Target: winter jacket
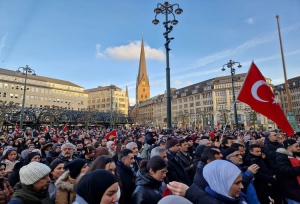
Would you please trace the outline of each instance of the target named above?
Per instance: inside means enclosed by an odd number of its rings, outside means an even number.
[[[203,176],[203,170],[206,164],[203,162],[201,160],[198,164],[196,171],[196,173],[194,177],[193,183],[199,187],[200,189],[205,190],[205,189],[208,185],[208,184],[204,177]]]
[[[8,180],[8,181],[13,188],[20,180],[19,170],[20,172],[20,170],[23,166],[23,162],[19,161],[21,162],[16,163],[11,174],[9,175]]]
[[[276,152],[276,160],[277,164],[278,172],[277,178],[282,187],[283,193],[286,198],[299,202],[300,202],[300,186],[296,177],[300,175],[300,166],[298,167],[293,167],[290,161],[289,157],[293,157],[293,153],[289,151],[284,148],[278,148]]]
[[[180,151],[177,154],[177,155],[181,160],[181,162],[184,168],[186,173],[189,175],[191,181],[192,180],[193,180],[194,175],[194,171],[193,167],[190,166],[193,164],[193,163],[191,158],[189,154],[190,153],[187,153],[185,154]]]
[[[198,187],[197,185],[193,184],[188,188],[187,192],[186,190],[185,198],[187,199],[194,204],[219,204],[219,202],[210,196]]]
[[[135,204],[157,204],[158,202],[162,197],[163,190],[162,183],[161,181],[158,181],[152,177],[147,173],[143,173],[139,171],[138,170],[136,181],[136,186],[135,190],[132,195],[132,203]]]
[[[245,163],[249,166],[253,164],[257,164],[260,167],[258,171],[255,175],[254,185],[258,199],[259,199],[260,203],[268,203],[270,202],[268,196],[271,196],[271,190],[272,190],[271,186],[268,185],[270,184],[274,184],[276,183],[276,179],[272,176],[274,176],[272,172],[268,169],[262,158],[260,157],[255,156],[249,153],[246,158],[245,161]]]
[[[57,153],[56,150],[57,146],[61,146],[62,145],[57,143],[53,145],[51,149],[52,150],[48,152],[46,156],[46,162],[49,166],[51,163],[51,162],[59,156],[60,152]]]
[[[173,153],[168,150],[167,152],[168,164],[168,168],[167,177],[169,182],[174,181],[180,182],[185,184],[189,186],[191,185],[191,182],[189,177],[185,171],[185,170],[181,162],[180,158],[178,158],[178,156],[173,154]]]
[[[59,177],[55,183],[55,185],[57,189],[55,203],[58,204],[72,204],[72,203],[75,199],[76,193],[74,190],[75,179],[71,178],[70,176],[70,172],[68,171],[66,171]]]
[[[137,173],[137,172],[139,169],[139,164],[142,159],[142,158],[135,156],[134,157],[135,162],[133,164],[133,168],[135,173]]]
[[[7,159],[6,159],[1,162],[6,164],[6,172],[8,170],[12,170],[14,168],[15,164],[19,162],[20,161],[16,160],[13,162]]]
[[[119,176],[121,184],[121,196],[119,200],[119,203],[122,204],[130,204],[131,202],[131,196],[135,189],[135,175],[131,167],[125,165],[122,161],[118,161],[116,166],[116,170]]]
[[[11,199],[14,192],[8,181],[4,178],[0,179],[0,204],[7,204]]]
[[[74,202],[72,203],[75,204],[88,204],[82,197],[77,194],[76,193],[76,198]]]
[[[214,191],[208,186],[207,188],[206,186],[205,192],[218,202],[220,204],[246,204],[251,202],[247,202],[246,196],[241,192],[239,197],[234,199],[232,198],[227,197],[223,195],[219,194]]]
[[[269,169],[272,173],[276,175],[278,169],[276,163],[276,151],[277,149],[282,147],[282,144],[281,144],[277,142],[272,142],[266,139],[265,142],[265,144],[263,148],[263,151],[266,155],[266,164]]]

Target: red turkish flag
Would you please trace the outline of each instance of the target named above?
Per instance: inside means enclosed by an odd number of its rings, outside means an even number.
[[[68,130],[68,125],[66,124],[63,129],[63,132],[67,132]]]
[[[113,130],[106,135],[105,137],[107,140],[111,138],[112,137],[116,137],[117,135],[117,133],[115,129]]]
[[[293,135],[294,131],[291,126],[286,117],[275,97],[274,94],[268,85],[264,77],[256,66],[253,61],[244,82],[237,99],[238,100],[247,104],[254,110],[259,113],[265,116],[274,122],[280,127],[282,131],[289,135]]]

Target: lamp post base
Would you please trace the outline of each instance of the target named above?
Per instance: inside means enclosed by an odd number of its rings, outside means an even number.
[[[286,115],[287,117],[287,119],[291,125],[294,131],[296,131],[296,132],[300,131],[300,129],[298,125],[294,114],[293,111],[288,110]]]

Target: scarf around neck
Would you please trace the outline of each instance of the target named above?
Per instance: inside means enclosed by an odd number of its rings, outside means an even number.
[[[25,203],[36,204],[52,204],[52,200],[50,198],[47,190],[40,192],[36,191],[32,185],[26,185],[22,184],[15,192],[13,196],[14,197],[20,197]]]

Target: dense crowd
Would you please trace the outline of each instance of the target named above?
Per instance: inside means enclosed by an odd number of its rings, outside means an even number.
[[[300,203],[300,150],[297,135],[290,137],[279,131],[269,131],[265,132],[258,130],[245,131],[213,129],[209,130],[195,129],[175,129],[171,135],[162,129],[140,127],[130,128],[118,128],[115,135],[105,128],[80,129],[65,132],[52,129],[48,132],[33,130],[29,127],[22,131],[0,132],[0,204],[100,204],[118,203],[123,204],[164,204],[169,203],[192,204],[258,204],[281,203],[295,204]]]

